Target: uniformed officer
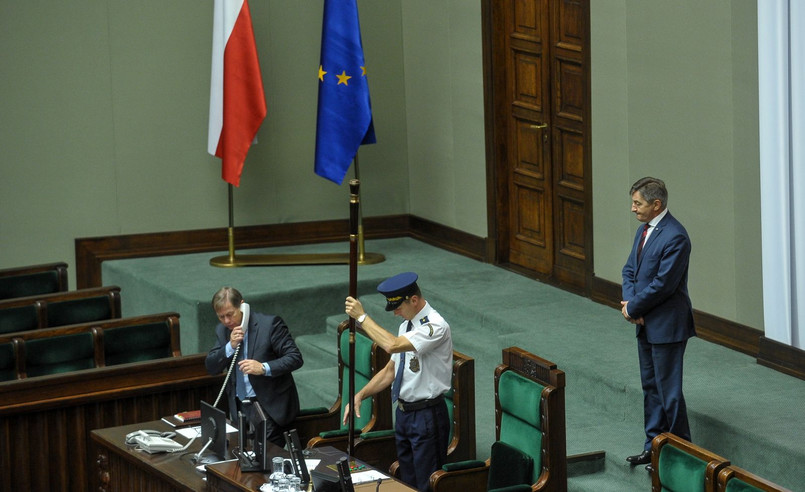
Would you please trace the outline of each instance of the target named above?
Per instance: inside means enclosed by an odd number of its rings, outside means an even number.
[[[422,491],[428,491],[429,475],[445,464],[450,424],[444,396],[451,386],[453,348],[449,324],[423,298],[417,283],[418,276],[411,271],[391,277],[379,284],[377,290],[385,296],[387,304],[385,309],[404,319],[395,336],[379,325],[366,314],[360,301],[351,297],[345,298],[346,313],[359,322],[368,336],[391,355],[389,363],[382,369],[355,395],[352,407],[358,417],[362,400],[392,385],[392,399],[397,402],[395,432],[400,479]],[[350,408],[347,404],[344,415],[344,423],[348,419]]]

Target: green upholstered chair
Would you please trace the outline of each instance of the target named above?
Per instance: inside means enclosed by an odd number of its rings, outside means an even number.
[[[734,465],[728,465],[718,473],[715,492],[791,492],[790,489],[785,488],[771,482]]]
[[[552,363],[516,347],[503,349],[502,363],[495,370],[495,397],[496,441],[492,447],[489,460],[483,461],[471,460],[447,464],[431,476],[430,483],[433,492],[464,491],[567,491],[565,410],[564,395],[565,374]]]
[[[0,334],[4,334],[22,331],[34,330],[40,327],[39,318],[36,304],[32,303],[30,304],[0,308]]]
[[[181,355],[179,339],[179,316],[176,312],[165,315],[124,319],[109,323],[105,326],[101,324],[104,352],[104,364],[108,366],[177,356]]]
[[[666,491],[671,492],[714,492],[716,478],[721,469],[730,464],[728,460],[705,449],[670,433],[663,433],[653,439],[651,448],[653,473],[652,474],[652,492]]]
[[[344,405],[349,402],[349,325],[347,319],[339,325],[337,330],[338,384],[338,396],[335,402],[328,408],[303,409],[290,427],[296,429],[302,443],[307,443],[307,447],[332,446],[345,451],[348,444],[348,424],[342,424]],[[356,328],[355,347],[355,390],[359,391],[372,377],[388,363],[389,355],[360,330]],[[355,434],[375,430],[390,429],[392,425],[390,388],[370,397],[361,402],[361,418],[355,418]]]
[[[45,337],[27,340],[22,344],[24,355],[20,354],[24,361],[23,367],[27,378],[92,368],[97,366],[96,355],[93,333],[87,332]]]
[[[0,381],[5,381],[16,380],[19,376],[17,358],[17,346],[18,342],[15,340],[11,340],[0,344]]]
[[[474,460],[476,456],[475,401],[475,359],[454,350],[451,389],[444,395],[451,424],[447,454],[448,462]],[[362,434],[355,442],[355,455],[380,470],[389,469],[392,475],[397,476],[396,447],[393,429],[386,431],[379,431]]]
[[[120,317],[120,311],[114,309],[114,304],[108,295],[104,294],[101,295],[70,299],[51,301],[46,304],[46,326],[50,327],[70,325],[75,324],[102,320]]]
[[[67,264],[63,262],[53,263],[12,268],[0,270],[0,299],[5,299],[30,296],[64,291],[68,290],[67,275]]]

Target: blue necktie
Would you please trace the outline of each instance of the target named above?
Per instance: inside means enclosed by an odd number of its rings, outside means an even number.
[[[397,401],[399,397],[400,389],[402,381],[405,363],[405,352],[401,352],[400,359],[392,389],[392,401],[393,403]],[[408,321],[406,332],[410,332],[413,327],[412,321]]]
[[[242,401],[247,398],[247,392],[245,383],[244,379],[245,375],[237,368],[234,375],[236,376],[236,390],[238,399]],[[245,338],[239,347],[238,353],[235,355],[238,361],[245,359],[245,354],[243,353],[246,349],[245,344]]]

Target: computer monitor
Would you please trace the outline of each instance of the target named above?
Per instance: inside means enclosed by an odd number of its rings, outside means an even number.
[[[226,420],[226,412],[213,406],[204,401],[201,401],[201,433],[203,445],[202,449],[196,457],[196,462],[203,464],[212,463],[225,460],[227,453]]]
[[[242,413],[239,416],[239,457],[240,466],[242,471],[271,471],[271,458],[268,453],[267,426],[268,419],[267,415],[262,407],[257,401],[252,401],[251,419],[245,418]],[[247,449],[251,446],[251,450]]]

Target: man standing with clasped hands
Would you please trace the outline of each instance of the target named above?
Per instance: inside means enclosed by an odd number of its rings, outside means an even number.
[[[632,204],[631,210],[643,225],[638,228],[630,255],[622,271],[622,314],[626,320],[636,326],[641,381],[644,395],[644,421],[646,438],[642,453],[625,458],[632,465],[647,464],[651,462],[650,452],[652,439],[665,431],[687,440],[691,439],[685,401],[682,390],[683,376],[683,361],[687,340],[696,335],[691,304],[687,288],[688,271],[691,243],[685,228],[667,210],[668,194],[664,182],[655,178],[646,177],[637,181],[630,190]],[[652,472],[650,463],[646,468]]]

